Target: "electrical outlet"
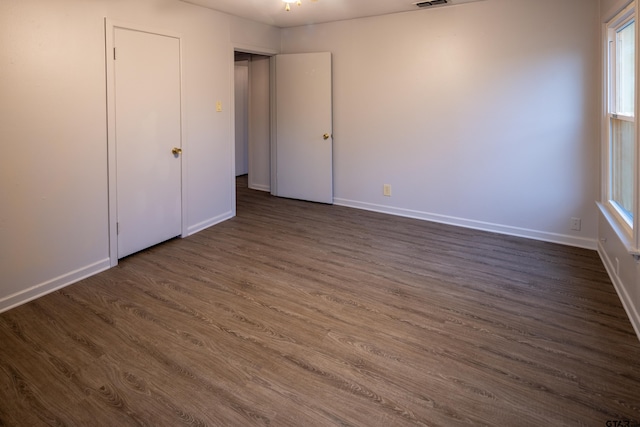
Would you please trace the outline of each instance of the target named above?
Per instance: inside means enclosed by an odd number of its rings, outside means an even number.
[[[577,217],[572,217],[571,220],[571,230],[576,231],[580,231],[581,229],[581,219]]]
[[[391,196],[391,185],[389,184],[384,184],[383,187],[383,195],[389,197]]]

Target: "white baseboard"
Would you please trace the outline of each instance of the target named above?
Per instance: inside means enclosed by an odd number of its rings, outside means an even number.
[[[229,219],[234,216],[233,211],[228,211],[228,212],[212,218],[206,220],[192,226],[188,227],[187,232],[187,236],[189,236],[217,224]]]
[[[269,185],[264,185],[249,183],[248,188],[255,190],[267,192],[270,192],[271,190]]]
[[[360,202],[345,199],[335,198],[333,204],[343,206],[417,219],[474,229],[508,235],[561,244],[594,250],[597,250],[597,240],[546,232],[491,223],[448,216],[418,211]]]
[[[624,285],[620,279],[615,273],[616,269],[603,246],[598,242],[598,253],[612,282],[620,300],[634,329],[639,340],[640,340],[640,314],[637,307],[634,304]]]
[[[0,313],[8,310],[50,293],[70,285],[83,279],[106,270],[110,268],[110,260],[107,258],[68,273],[21,291],[0,299]]]

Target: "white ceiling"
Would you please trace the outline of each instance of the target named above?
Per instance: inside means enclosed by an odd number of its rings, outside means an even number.
[[[286,12],[283,0],[181,0],[187,2],[256,21],[283,28],[313,24],[410,11],[423,10],[414,5],[421,0],[301,0],[302,5],[291,4],[291,10]],[[433,6],[427,9],[441,7],[447,7],[479,0],[448,0],[450,5],[440,6]]]

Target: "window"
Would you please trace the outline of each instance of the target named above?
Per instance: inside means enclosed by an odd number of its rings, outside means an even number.
[[[624,223],[632,230],[634,221],[636,188],[635,179],[636,136],[635,131],[635,68],[636,54],[635,3],[620,13],[608,26],[608,107],[607,111],[608,125],[608,135],[607,200],[618,220]]]

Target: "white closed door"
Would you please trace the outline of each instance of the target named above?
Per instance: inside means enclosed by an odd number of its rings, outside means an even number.
[[[181,180],[181,93],[180,40],[174,37],[123,28],[114,28],[115,143],[116,147],[118,259],[179,235],[182,231]]]
[[[333,161],[331,52],[320,53],[286,54],[275,56],[276,106],[275,178],[273,194],[277,196],[333,204]]]

